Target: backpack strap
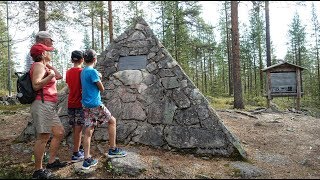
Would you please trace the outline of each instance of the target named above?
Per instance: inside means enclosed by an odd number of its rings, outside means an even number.
[[[41,95],[42,103],[44,103],[44,99],[43,88],[41,90]]]

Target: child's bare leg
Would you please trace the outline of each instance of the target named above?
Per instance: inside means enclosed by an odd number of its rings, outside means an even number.
[[[81,141],[82,130],[82,126],[78,125],[77,125],[75,126],[74,127],[73,139],[74,143],[73,152],[78,152],[80,147]]]
[[[94,127],[92,126],[88,127],[86,127],[85,132],[84,138],[83,139],[84,153],[84,157],[85,159],[91,156],[90,153],[90,147],[91,139],[94,129]]]
[[[110,120],[108,122],[108,128],[109,142],[110,148],[115,148],[116,146],[116,119],[112,116]]]

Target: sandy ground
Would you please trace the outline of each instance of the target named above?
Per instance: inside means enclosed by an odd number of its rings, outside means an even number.
[[[298,113],[286,112],[265,112],[257,113],[229,110],[217,110],[217,113],[226,126],[240,141],[248,155],[248,159],[247,163],[263,172],[248,178],[254,179],[320,179],[320,119]],[[146,164],[146,170],[139,175],[133,177],[125,174],[119,174],[112,172],[106,168],[105,157],[98,149],[98,144],[93,142],[92,149],[92,154],[99,159],[99,163],[94,173],[83,175],[74,172],[73,166],[69,166],[54,172],[60,176],[58,178],[90,179],[95,178],[104,179],[113,178],[122,179],[126,178],[135,179],[147,178],[152,179],[174,179],[178,178],[185,179],[205,178],[216,179],[235,179],[246,178],[232,165],[236,160],[224,158],[206,158],[196,157],[190,154],[183,154],[156,149],[144,146],[139,146],[119,145],[126,149],[134,149],[139,155],[142,163]],[[12,170],[15,171],[19,170],[26,178],[31,178],[33,171],[33,164],[31,161],[33,142],[21,145],[14,145],[13,141],[23,130],[26,126],[29,112],[1,112],[0,117],[0,124],[2,128],[2,132],[0,138],[1,147],[0,170],[4,169],[8,172]],[[70,160],[70,148],[62,144],[59,154],[60,159],[66,161]]]

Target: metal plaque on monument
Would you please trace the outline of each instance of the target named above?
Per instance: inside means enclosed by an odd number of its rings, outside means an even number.
[[[120,71],[125,70],[129,70],[146,69],[147,59],[146,55],[141,55],[143,56],[130,56],[120,57],[119,60],[119,69]]]

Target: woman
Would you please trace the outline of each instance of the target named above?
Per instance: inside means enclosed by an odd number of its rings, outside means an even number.
[[[33,174],[33,178],[40,179],[46,179],[51,177],[51,172],[47,169],[63,167],[67,165],[65,162],[63,163],[56,159],[56,155],[61,141],[64,135],[64,128],[61,122],[55,109],[57,101],[58,101],[56,83],[57,80],[62,79],[62,75],[52,66],[49,64],[51,60],[49,51],[53,51],[53,47],[49,47],[41,43],[37,43],[31,47],[30,54],[34,61],[31,67],[30,72],[31,77],[32,81],[32,85],[35,91],[38,91],[36,99],[31,105],[31,115],[33,119],[36,130],[37,136],[34,147],[35,163],[35,171]],[[50,145],[50,149],[49,151],[50,157],[45,170],[42,165],[42,161],[47,143],[50,137],[51,132],[53,136]]]

